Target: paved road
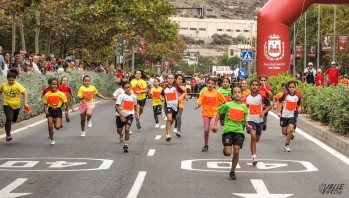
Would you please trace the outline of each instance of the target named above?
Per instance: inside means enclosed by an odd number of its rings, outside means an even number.
[[[146,105],[144,114],[141,119],[142,129],[138,130],[132,125],[133,133],[129,147],[130,153],[123,153],[122,144],[118,142],[115,126],[113,102],[102,102],[98,104],[93,117],[93,128],[87,128],[86,138],[80,137],[79,118],[78,113],[73,113],[69,124],[64,122],[64,129],[55,132],[56,146],[49,146],[47,127],[46,123],[35,126],[13,135],[14,140],[7,144],[2,137],[0,145],[0,197],[131,197],[151,198],[158,197],[299,197],[349,197],[349,165],[318,146],[298,133],[296,135],[295,141],[291,143],[292,153],[283,153],[284,138],[281,134],[277,119],[270,115],[267,131],[263,135],[257,146],[257,155],[260,161],[257,167],[250,165],[250,154],[249,145],[250,137],[246,135],[244,147],[241,151],[239,166],[237,173],[238,180],[232,181],[227,179],[231,158],[222,156],[221,134],[210,133],[209,153],[200,152],[203,145],[203,129],[201,117],[201,110],[194,110],[195,100],[190,100],[186,105],[183,117],[183,138],[178,138],[173,134],[171,143],[166,143],[164,129],[155,129],[150,100]],[[331,195],[320,193],[319,189],[327,191],[329,184],[340,184],[329,188],[343,188],[342,194]],[[161,118],[161,125],[166,123]]]

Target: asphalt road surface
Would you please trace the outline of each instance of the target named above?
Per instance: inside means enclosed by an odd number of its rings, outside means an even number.
[[[257,155],[259,162],[256,167],[251,165],[251,156],[249,146],[250,138],[247,133],[244,146],[240,153],[240,159],[237,170],[238,180],[232,181],[228,179],[231,157],[223,157],[220,131],[215,134],[210,132],[209,151],[204,153],[200,150],[204,143],[203,134],[203,124],[201,116],[201,109],[194,110],[195,102],[194,98],[186,103],[183,115],[182,138],[177,138],[173,132],[171,143],[165,143],[165,128],[155,128],[151,104],[148,99],[141,121],[142,128],[138,130],[133,122],[131,139],[129,145],[129,153],[124,153],[116,131],[113,101],[97,103],[93,118],[93,127],[86,130],[86,137],[80,137],[80,118],[78,112],[72,114],[70,123],[63,122],[64,128],[55,132],[56,146],[49,146],[48,132],[46,122],[24,129],[13,135],[13,140],[7,143],[1,135],[0,144],[0,197],[51,197],[71,197],[75,198],[100,197],[130,197],[152,198],[179,197],[183,198],[190,197],[196,198],[209,197],[254,197],[258,198],[289,197],[305,198],[320,197],[349,197],[349,162],[348,158],[337,153],[333,155],[324,148],[306,138],[300,130],[291,144],[292,153],[284,153],[283,148],[285,138],[281,133],[278,120],[270,114],[267,131],[263,133],[261,140],[257,145]],[[161,118],[159,124],[164,125],[166,121]]]

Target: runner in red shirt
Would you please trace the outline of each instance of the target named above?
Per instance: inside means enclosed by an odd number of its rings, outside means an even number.
[[[339,79],[340,74],[339,70],[336,67],[336,63],[334,62],[331,63],[331,68],[327,69],[326,73],[325,71],[325,75],[326,75],[328,80],[327,83],[329,85],[333,85],[337,86],[338,82],[338,77]]]
[[[270,96],[272,96],[272,90],[270,86],[268,85],[267,84],[267,80],[268,80],[267,76],[263,75],[261,75],[260,77],[259,75],[260,86],[259,90],[259,94],[267,98],[268,99],[270,99]],[[264,119],[263,131],[267,130],[266,129],[266,125],[267,121],[268,112],[267,112],[264,117],[263,119]],[[263,107],[263,111],[264,110],[268,107],[264,105]]]
[[[64,93],[66,97],[68,102],[67,103],[68,105],[70,101],[69,97],[69,93],[71,95],[74,101],[75,104],[76,102],[76,101],[71,89],[69,85],[68,84],[68,77],[64,76],[61,79],[61,83],[58,88],[58,90]],[[68,122],[70,122],[69,114],[68,111],[65,115],[67,123]]]

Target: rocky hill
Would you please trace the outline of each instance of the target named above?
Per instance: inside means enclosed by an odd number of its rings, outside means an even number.
[[[248,19],[253,20],[257,13],[260,8],[263,7],[268,0],[166,0],[177,8],[197,8],[204,7],[205,13],[205,18],[213,18],[234,19]],[[199,13],[197,10],[179,9],[177,11],[177,16],[184,17],[198,17]]]

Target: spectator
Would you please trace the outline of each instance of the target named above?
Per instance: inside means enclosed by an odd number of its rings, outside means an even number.
[[[327,77],[327,84],[329,85],[333,85],[337,86],[338,82],[338,78],[339,78],[340,74],[339,70],[336,67],[336,63],[334,62],[331,63],[331,68],[327,69],[327,72],[326,70],[325,74]]]
[[[313,63],[311,61],[310,63],[309,61],[308,66],[304,71],[305,79],[306,79],[306,83],[314,85],[315,83],[316,75],[316,71],[313,67]]]
[[[2,75],[4,76],[8,76],[7,75],[11,62],[10,54],[9,52],[5,52],[4,55],[4,66],[2,71]]]
[[[2,46],[0,46],[0,77],[3,73],[3,70],[5,70],[5,60],[2,54],[3,48],[2,50]]]
[[[348,84],[348,81],[346,73],[343,77],[342,75],[341,78],[340,83],[345,86],[349,85]]]
[[[316,81],[316,86],[320,86],[324,87],[324,79],[322,74],[322,70],[320,69],[317,70]]]

